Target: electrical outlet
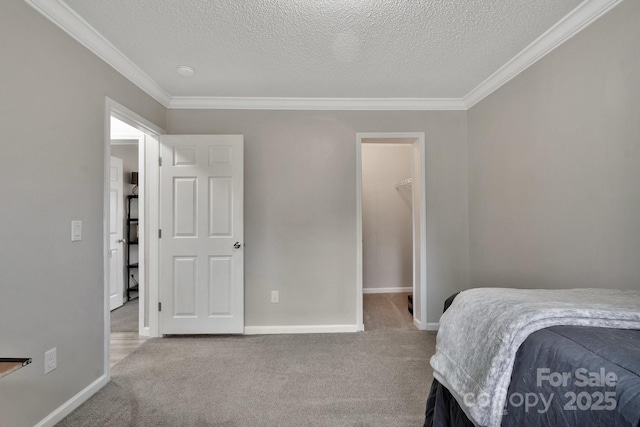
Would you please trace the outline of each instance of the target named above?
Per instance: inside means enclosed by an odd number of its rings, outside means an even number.
[[[57,365],[57,353],[56,348],[53,348],[45,352],[44,359],[44,373],[47,374],[53,370],[56,369]]]
[[[271,292],[271,303],[279,303],[279,291],[274,291],[276,290],[272,291]]]

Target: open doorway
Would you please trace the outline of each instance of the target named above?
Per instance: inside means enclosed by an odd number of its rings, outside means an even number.
[[[357,156],[358,290],[358,313],[361,329],[374,330],[403,330],[422,329],[426,306],[425,237],[425,183],[424,133],[358,133],[357,138]]]
[[[113,366],[134,350],[146,339],[140,335],[140,321],[141,317],[140,295],[145,286],[144,275],[145,260],[144,253],[145,245],[141,244],[141,231],[145,223],[143,197],[145,193],[144,179],[140,178],[140,172],[144,170],[144,133],[112,115],[110,119],[110,147],[112,164],[118,165],[118,169],[112,168],[111,181],[122,181],[122,191],[111,197],[110,203],[119,205],[120,209],[110,209],[111,215],[110,222],[119,229],[123,230],[121,239],[122,251],[111,251],[110,257],[120,256],[116,263],[112,258],[112,265],[120,265],[122,270],[111,269],[110,279],[112,290],[120,293],[119,299],[123,303],[117,307],[111,307],[110,320],[110,365]]]
[[[117,202],[122,204],[122,209],[115,221],[119,221],[123,229],[123,266],[122,271],[118,272],[123,278],[123,287],[122,291],[123,307],[112,311],[111,331],[117,331],[138,332],[138,307],[141,276],[139,272],[144,266],[143,248],[139,244],[140,229],[144,221],[140,207],[140,193],[144,191],[144,180],[139,180],[140,164],[140,148],[144,143],[144,134],[126,123],[112,116],[111,121],[111,157],[122,161],[122,171],[123,193]],[[127,315],[123,316],[124,311]]]
[[[104,192],[104,292],[105,299],[104,314],[104,371],[109,373],[112,366],[134,349],[149,336],[157,336],[158,312],[149,308],[157,305],[158,235],[149,231],[158,229],[158,210],[150,207],[158,205],[158,137],[165,132],[139,115],[111,99],[106,98],[104,121],[105,125],[104,146],[105,161]],[[114,224],[121,224],[123,231],[121,239],[123,247],[121,267],[115,271],[113,266],[118,264],[112,262],[111,233]],[[110,186],[114,169],[110,166],[114,160],[122,166],[120,183],[122,187],[121,196],[116,198],[123,208],[121,213],[111,209],[113,195]],[[122,285],[120,296],[122,306],[113,311],[127,318],[112,322],[112,276],[120,277]],[[127,336],[113,338],[111,331],[113,322],[116,329],[127,329],[127,332],[116,332]]]
[[[413,281],[413,224],[412,205],[413,148],[410,143],[391,142],[387,143],[363,143],[362,148],[362,215],[363,277],[363,319],[365,330],[415,330],[412,313]]]

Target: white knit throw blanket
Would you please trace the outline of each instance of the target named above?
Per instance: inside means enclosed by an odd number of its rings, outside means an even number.
[[[436,379],[448,388],[471,421],[479,426],[500,427],[516,353],[520,345],[531,333],[544,328],[559,325],[574,325],[629,329],[640,329],[640,290],[579,289],[563,290],[533,290],[494,288],[478,288],[461,292],[440,319],[440,326],[437,336],[436,352],[430,361]]]

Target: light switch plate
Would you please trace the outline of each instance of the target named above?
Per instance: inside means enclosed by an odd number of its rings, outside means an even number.
[[[71,225],[71,241],[78,241],[82,240],[82,221],[80,220],[72,220]]]

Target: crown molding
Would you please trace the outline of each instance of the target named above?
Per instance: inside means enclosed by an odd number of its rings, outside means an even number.
[[[237,97],[173,97],[168,108],[173,109],[248,109],[271,110],[466,110],[465,105],[461,99],[433,98],[317,98]]]
[[[476,104],[579,32],[618,4],[624,0],[585,0],[571,12],[529,45],[484,81],[462,98],[334,98],[206,97],[172,96],[99,33],[62,0],[24,0],[30,5],[164,106],[170,109],[246,109],[269,110],[424,110],[467,110]]]
[[[150,77],[98,32],[81,17],[61,0],[24,0],[31,6],[111,66],[117,71],[164,106],[168,106],[172,97]]]
[[[559,46],[568,40],[624,0],[585,0],[567,15],[539,37],[479,85],[468,93],[463,99],[466,109],[469,109]]]

